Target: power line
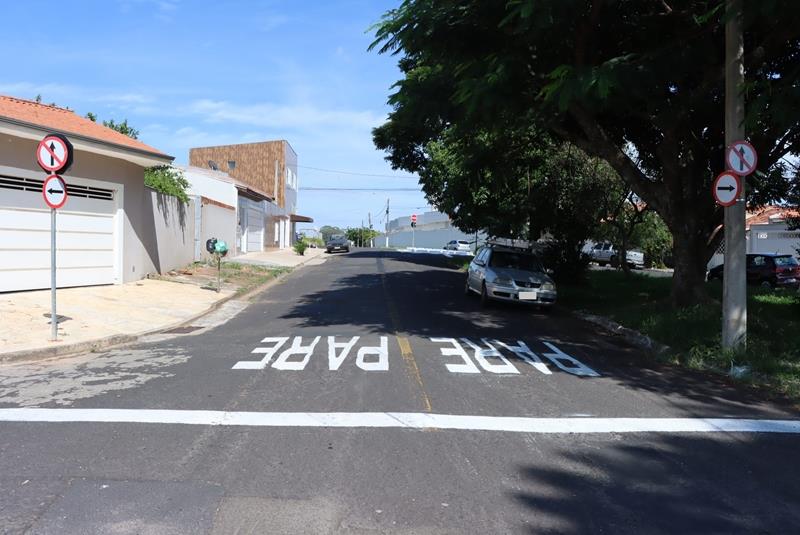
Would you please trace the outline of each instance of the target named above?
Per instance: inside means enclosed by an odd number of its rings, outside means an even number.
[[[394,178],[405,179],[418,179],[418,177],[410,175],[398,175],[378,174],[374,174],[355,172],[336,170],[326,169],[299,165],[296,167],[300,168],[318,171],[323,172],[347,175],[355,176],[372,177]]]
[[[419,188],[354,188],[308,187],[300,187],[300,191],[334,191],[373,192],[420,192]]]

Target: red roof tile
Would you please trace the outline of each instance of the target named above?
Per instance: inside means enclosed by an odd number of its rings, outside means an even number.
[[[79,116],[72,111],[65,109],[18,98],[0,95],[0,117],[44,127],[66,134],[74,134],[91,138],[95,140],[140,150],[159,155],[167,156],[166,154],[152,147],[109,128]]]
[[[757,225],[768,224],[774,220],[784,220],[788,218],[795,218],[800,217],[800,213],[790,208],[772,205],[757,210],[749,211],[746,216],[746,227],[748,228],[752,225]]]

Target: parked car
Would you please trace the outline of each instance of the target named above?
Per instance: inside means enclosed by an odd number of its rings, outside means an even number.
[[[746,279],[748,284],[759,285],[766,288],[783,287],[797,287],[800,283],[800,264],[792,255],[784,254],[756,253],[746,254]],[[720,264],[710,269],[707,275],[708,282],[715,279],[723,280],[724,265]]]
[[[332,253],[336,251],[350,252],[350,243],[345,236],[341,235],[333,235],[326,243],[326,249],[328,253]]]
[[[446,244],[443,248],[444,250],[463,251],[470,252],[471,250],[469,242],[464,240],[452,240]]]
[[[481,249],[469,265],[465,290],[465,294],[478,293],[481,297],[481,302],[484,306],[491,300],[519,302],[549,307],[555,304],[557,295],[556,285],[546,273],[538,257],[527,250],[495,246],[488,246]]]
[[[600,266],[604,266],[608,264],[617,265],[618,261],[618,250],[612,243],[602,242],[596,244],[589,250],[590,260],[597,262]],[[634,250],[628,250],[626,254],[627,263],[630,267],[644,269],[644,253]]]

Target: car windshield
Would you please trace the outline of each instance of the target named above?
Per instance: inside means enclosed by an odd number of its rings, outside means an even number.
[[[540,272],[544,272],[541,264],[535,256],[529,254],[501,251],[494,251],[490,259],[489,267],[515,269],[527,271]]]
[[[793,266],[797,266],[798,264],[797,260],[794,257],[786,255],[788,256],[782,256],[774,257],[774,261],[776,266],[782,267]]]

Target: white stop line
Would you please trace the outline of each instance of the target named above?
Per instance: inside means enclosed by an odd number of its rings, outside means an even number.
[[[170,424],[216,426],[331,428],[395,428],[419,430],[439,429],[444,430],[491,431],[546,434],[649,433],[771,433],[800,434],[800,420],[735,419],[731,418],[604,418],[582,417],[553,418],[513,417],[416,413],[374,412],[357,413],[279,412],[238,412],[195,410],[78,409],[77,409],[8,408],[0,410],[0,422],[49,423],[103,423]]]

